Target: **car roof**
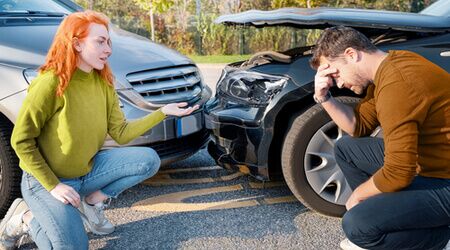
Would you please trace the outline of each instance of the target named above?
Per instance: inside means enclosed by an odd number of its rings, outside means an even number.
[[[450,31],[450,17],[446,16],[436,16],[424,14],[379,10],[340,8],[284,8],[270,11],[251,10],[240,13],[220,16],[215,22],[227,25],[249,25],[258,27],[273,26],[291,26],[309,29],[315,28],[322,29],[332,26],[341,25],[353,27],[383,29],[389,29],[420,32],[443,32]]]

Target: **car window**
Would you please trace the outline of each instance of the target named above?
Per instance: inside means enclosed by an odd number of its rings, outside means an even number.
[[[450,2],[447,0],[439,0],[423,10],[419,13],[423,14],[437,16],[445,16],[449,17],[450,15]]]
[[[3,13],[28,11],[39,12],[51,12],[66,13],[70,13],[71,11],[55,1],[51,0],[2,0],[0,3],[0,13],[3,12]]]

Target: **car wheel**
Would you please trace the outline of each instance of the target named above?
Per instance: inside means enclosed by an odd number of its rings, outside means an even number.
[[[22,173],[22,170],[19,168],[18,159],[15,153],[10,144],[10,141],[12,129],[12,125],[0,121],[0,218],[3,218],[14,199],[21,196],[20,185]]]
[[[334,148],[335,142],[345,134],[342,130],[338,128],[320,104],[313,106],[306,111],[292,117],[283,145],[281,158],[283,175],[290,189],[293,193],[304,205],[313,210],[326,215],[340,217],[346,212],[345,203],[352,192],[335,160],[334,153]],[[337,97],[338,101],[352,106],[356,106],[360,99],[353,97]]]

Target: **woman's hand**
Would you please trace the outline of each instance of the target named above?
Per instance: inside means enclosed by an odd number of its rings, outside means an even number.
[[[187,102],[184,102],[180,103],[171,103],[166,105],[161,108],[161,110],[165,115],[182,116],[188,115],[199,108],[199,105],[194,105],[196,106],[186,108],[182,108],[182,107],[186,107],[188,104]]]
[[[73,206],[78,208],[80,205],[80,196],[71,186],[61,183],[59,183],[50,191],[51,195],[57,199],[65,204],[69,204],[69,203]]]

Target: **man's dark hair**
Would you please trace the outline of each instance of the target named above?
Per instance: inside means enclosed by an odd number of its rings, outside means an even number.
[[[320,62],[320,57],[322,56],[331,59],[336,58],[343,53],[344,53],[345,49],[350,47],[357,50],[369,53],[377,52],[377,48],[373,44],[366,36],[354,29],[349,27],[339,26],[329,28],[325,29],[317,41],[313,49],[313,55],[310,61],[310,65],[315,69],[319,68]]]

